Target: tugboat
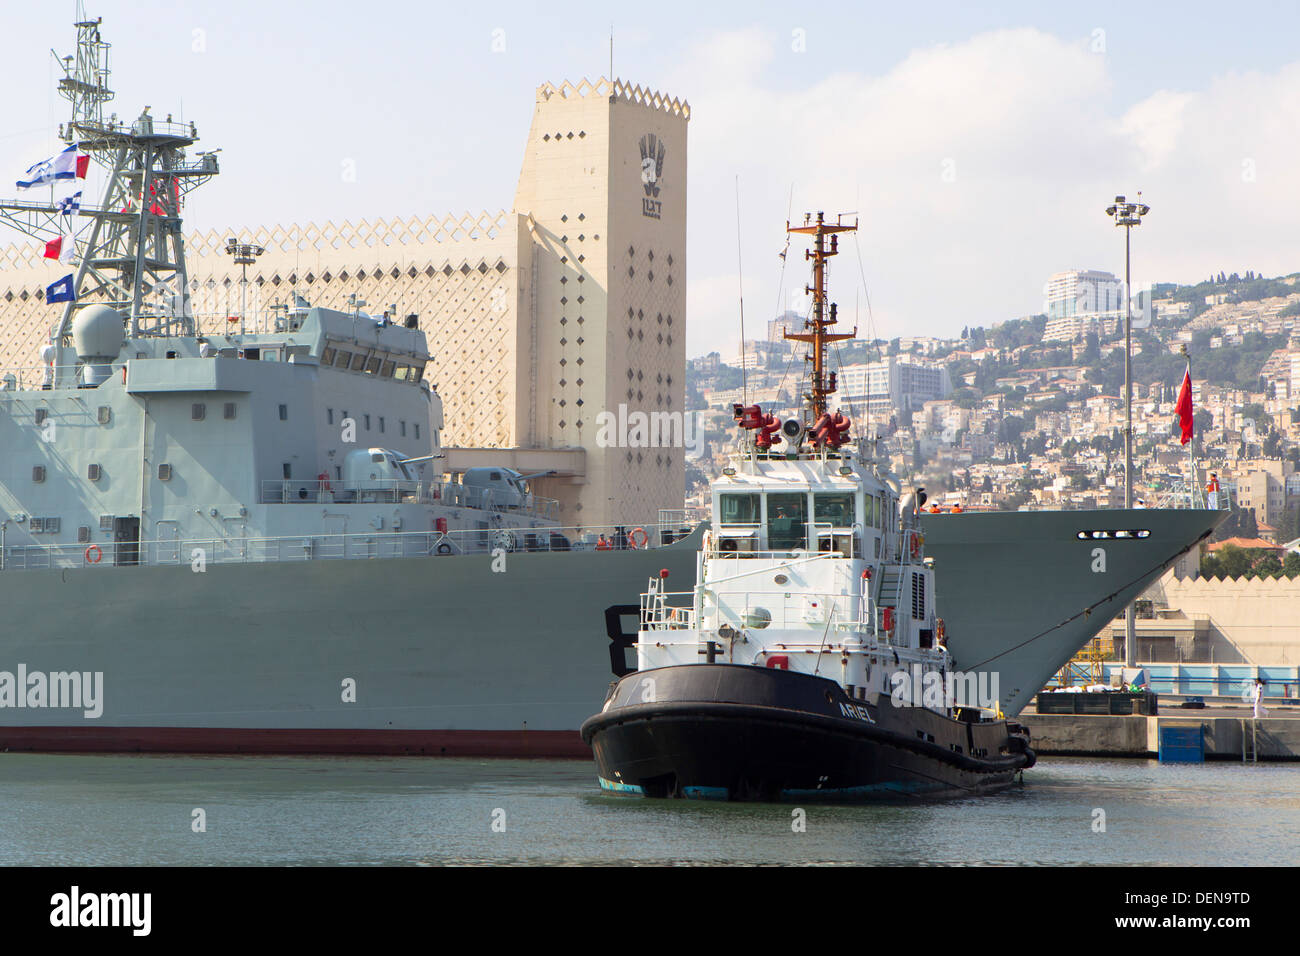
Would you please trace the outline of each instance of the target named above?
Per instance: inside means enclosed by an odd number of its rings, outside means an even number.
[[[936,617],[935,567],[926,553],[919,515],[925,490],[902,492],[899,481],[874,460],[869,442],[853,443],[850,418],[828,407],[836,377],[826,369],[827,346],[857,333],[833,333],[837,307],[826,302],[826,261],[837,253],[838,234],[856,229],[856,223],[828,222],[821,212],[786,231],[812,237],[812,311],[804,330],[786,337],[809,345],[811,369],[804,416],[782,422],[756,405],[735,405],[739,451],[712,486],[714,524],[697,556],[697,584],[688,592],[669,592],[666,569],[642,596],[636,646],[638,669],[611,684],[602,711],[583,722],[580,735],[593,749],[603,790],[645,796],[765,801],[822,799],[851,801],[908,794],[952,794],[990,791],[1011,785],[1036,760],[1024,728],[1001,717],[996,673],[964,674],[954,670],[943,619]]]

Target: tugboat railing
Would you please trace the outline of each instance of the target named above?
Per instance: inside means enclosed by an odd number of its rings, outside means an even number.
[[[738,631],[760,632],[770,629],[774,631],[796,628],[817,630],[826,629],[830,619],[834,632],[852,631],[875,634],[873,616],[862,618],[855,613],[861,609],[861,597],[854,593],[770,592],[717,593],[706,586],[702,592],[691,591],[673,592],[651,590],[641,594],[640,629],[644,631],[666,631],[699,629],[707,619],[709,629],[728,625]]]

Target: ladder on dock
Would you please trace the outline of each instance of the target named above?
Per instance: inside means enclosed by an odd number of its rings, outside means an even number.
[[[1242,718],[1242,763],[1257,763],[1258,752],[1257,743],[1257,718]]]

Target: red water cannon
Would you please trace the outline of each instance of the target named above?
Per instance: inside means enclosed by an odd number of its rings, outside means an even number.
[[[773,444],[775,435],[781,428],[781,423],[770,413],[763,417],[755,438],[756,447],[763,450],[770,449]]]
[[[825,412],[813,426],[811,437],[814,445],[818,447],[826,446],[836,450],[849,440],[848,433],[852,424],[852,420],[838,411],[832,415]]]
[[[733,417],[742,429],[758,429],[764,424],[763,415],[760,406],[756,405],[745,406],[737,403],[733,405]]]

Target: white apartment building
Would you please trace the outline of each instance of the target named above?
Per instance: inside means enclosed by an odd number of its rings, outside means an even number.
[[[1049,319],[1043,337],[1044,341],[1072,341],[1078,336],[1093,332],[1102,335],[1114,334],[1123,319],[1123,282],[1111,273],[1094,270],[1070,270],[1052,275],[1046,285],[1046,313]]]

